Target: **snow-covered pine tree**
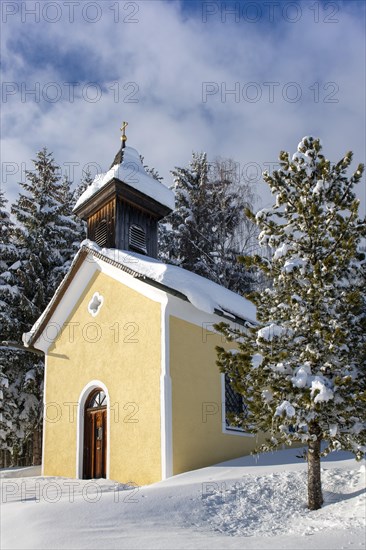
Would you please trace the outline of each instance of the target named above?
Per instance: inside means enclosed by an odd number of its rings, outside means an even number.
[[[256,225],[245,214],[246,209],[252,206],[255,198],[255,194],[250,182],[243,181],[239,176],[239,166],[231,159],[216,158],[210,165],[209,176],[213,186],[212,207],[219,211],[215,212],[216,222],[214,245],[215,249],[213,255],[215,259],[216,275],[216,282],[235,292],[243,294],[257,286],[252,268],[245,268],[237,259],[244,254],[251,254],[258,245],[258,233]]]
[[[0,189],[0,332],[4,339],[10,336],[13,329],[12,325],[14,318],[14,307],[11,306],[19,295],[19,290],[14,276],[14,272],[19,265],[19,255],[14,236],[14,225],[10,218],[10,215],[5,207],[7,202],[2,191]]]
[[[19,225],[15,230],[20,249],[21,265],[17,272],[18,282],[21,292],[18,316],[21,328],[18,338],[24,332],[28,331],[46,307],[67,270],[80,241],[78,226],[72,215],[73,197],[70,188],[70,182],[65,178],[61,178],[58,167],[50,153],[45,148],[38,153],[34,161],[35,171],[26,171],[26,181],[20,184],[25,192],[21,194],[11,209]],[[41,449],[43,373],[43,361],[34,355],[26,354],[20,367],[22,374],[21,426],[24,433],[24,441],[33,437],[33,463],[38,464],[41,458]]]
[[[42,312],[52,297],[55,290],[68,268],[70,261],[77,250],[81,238],[83,237],[72,213],[74,197],[69,180],[60,176],[59,169],[51,154],[44,148],[38,154],[34,162],[35,170],[26,172],[27,181],[20,184],[25,191],[11,208],[19,224],[18,239],[22,246],[22,270],[25,277],[31,272],[32,287],[31,296],[26,295],[32,304],[33,317],[37,318]]]
[[[13,239],[14,233],[14,225],[10,218],[10,214],[6,209],[7,200],[4,195],[3,191],[0,188],[0,250],[1,254],[0,257],[0,269],[1,273],[7,271],[8,267],[16,262],[18,258],[18,253]]]
[[[74,190],[72,196],[70,203],[74,207],[76,203],[79,198],[88,187],[92,184],[94,179],[89,168],[87,168],[82,174],[81,180]],[[71,213],[72,219],[75,224],[75,230],[77,239],[75,242],[75,247],[79,248],[81,242],[86,239],[87,231],[87,225],[85,221],[81,220],[81,218]]]
[[[150,175],[155,179],[160,182],[164,179],[154,167],[150,167],[146,164],[145,163],[144,158],[141,154],[140,157],[140,159],[146,172]]]
[[[13,454],[19,446],[17,396],[18,398],[19,379],[17,366],[18,354],[8,348],[4,343],[14,339],[15,334],[21,329],[17,316],[17,305],[19,301],[19,290],[16,283],[15,272],[19,264],[18,257],[18,251],[14,238],[14,226],[5,207],[7,202],[2,191],[0,191],[0,441],[1,445],[0,462],[0,467],[6,466],[13,462],[14,458]]]
[[[64,239],[59,248],[62,250],[62,253],[66,260],[62,268],[63,276],[70,266],[73,259],[79,249],[81,243],[86,237],[86,223],[73,213],[73,208],[77,200],[86,188],[93,180],[90,171],[87,171],[81,180],[78,186],[73,191],[71,188],[71,183],[65,176],[62,181],[62,199],[63,207],[61,211],[62,220],[64,221]]]
[[[248,204],[248,194],[235,188],[235,164],[231,161],[217,160],[209,166],[205,153],[193,153],[189,168],[177,168],[173,171],[176,200],[176,208],[164,221],[160,226],[159,245],[159,254],[161,259],[175,264],[205,277],[234,291],[242,293],[250,289],[251,275],[237,262],[237,256],[243,253],[246,248],[238,238],[238,231],[244,219],[244,209]]]
[[[87,170],[83,170],[81,179],[74,191],[73,198],[73,202],[74,200],[75,204],[78,199],[89,186],[93,183],[94,179],[88,166],[86,169]]]
[[[364,455],[366,448],[366,301],[365,256],[358,249],[361,238],[366,235],[366,221],[358,218],[359,203],[353,190],[362,178],[363,165],[359,165],[354,174],[348,177],[346,173],[352,159],[352,153],[348,153],[336,165],[329,162],[321,153],[320,140],[307,136],[299,143],[297,151],[291,159],[286,151],[280,153],[280,169],[271,175],[265,172],[264,177],[275,197],[275,206],[251,215],[260,228],[260,243],[273,249],[273,258],[248,257],[245,261],[262,269],[273,281],[273,287],[261,293],[252,293],[252,299],[257,307],[259,326],[248,331],[232,330],[222,324],[217,328],[231,340],[237,340],[239,352],[235,354],[218,347],[218,366],[229,376],[233,389],[243,395],[247,410],[233,421],[251,433],[267,432],[271,435],[258,451],[267,451],[281,444],[302,443],[307,446],[308,476],[308,505],[311,510],[321,508],[322,501],[320,458],[331,451],[342,449],[352,451],[358,459]]]

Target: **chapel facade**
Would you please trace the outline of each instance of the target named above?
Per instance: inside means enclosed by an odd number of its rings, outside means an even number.
[[[254,306],[242,297],[212,282],[178,267],[165,264],[157,260],[157,223],[174,208],[174,194],[145,171],[137,151],[127,146],[124,132],[121,146],[108,172],[98,176],[78,201],[74,211],[87,222],[87,240],[83,242],[70,269],[44,313],[24,339],[25,345],[43,351],[46,357],[44,402],[43,475],[90,479],[107,478],[124,483],[149,484],[183,472],[248,454],[259,444],[255,437],[227,424],[227,412],[243,412],[245,405],[216,365],[215,345],[226,345],[214,329],[214,324],[226,319],[230,323],[251,326],[256,323]]]

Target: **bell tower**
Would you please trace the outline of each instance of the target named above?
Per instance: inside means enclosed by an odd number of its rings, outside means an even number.
[[[74,213],[87,222],[87,238],[95,242],[101,247],[137,252],[157,259],[158,221],[168,215],[174,208],[174,195],[171,190],[148,174],[144,168],[138,152],[134,149],[126,146],[127,137],[125,131],[128,123],[124,122],[122,126],[121,147],[117,153],[108,172],[97,175],[93,182],[79,198],[74,208]]]

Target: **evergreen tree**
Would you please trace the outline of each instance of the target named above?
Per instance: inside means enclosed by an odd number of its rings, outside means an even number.
[[[0,307],[0,333],[5,339],[12,335],[12,325],[14,317],[14,307],[11,306],[19,295],[19,291],[14,276],[14,271],[19,265],[19,255],[14,236],[14,225],[10,218],[9,214],[5,208],[7,202],[2,191],[0,189]]]
[[[286,151],[280,153],[280,169],[271,176],[265,172],[264,177],[276,199],[274,206],[251,215],[261,231],[260,242],[262,246],[270,246],[273,252],[272,258],[247,257],[246,264],[259,267],[274,283],[265,292],[252,294],[260,325],[245,332],[221,324],[217,328],[231,340],[237,340],[239,352],[235,354],[218,347],[218,366],[228,375],[234,390],[243,395],[247,410],[231,421],[253,433],[268,433],[270,438],[257,450],[266,452],[282,443],[300,442],[307,445],[308,477],[308,507],[313,510],[322,506],[320,458],[337,449],[352,451],[358,460],[365,454],[366,434],[365,410],[366,394],[366,272],[365,255],[359,251],[360,240],[366,235],[366,221],[358,218],[359,203],[353,189],[362,177],[363,165],[359,165],[354,174],[348,177],[346,173],[353,157],[350,152],[334,166],[322,155],[320,140],[307,137],[302,140],[291,159]]]
[[[239,229],[244,227],[245,218],[244,211],[250,197],[248,189],[239,191],[235,184],[235,164],[231,161],[217,160],[209,166],[206,154],[194,153],[189,168],[177,168],[173,171],[176,200],[176,209],[164,221],[160,228],[159,242],[160,256],[163,260],[173,263],[205,277],[234,291],[242,293],[249,290],[251,279],[250,273],[244,270],[237,260],[238,255],[243,253],[249,243],[239,238]]]
[[[73,193],[71,203],[74,207],[79,198],[89,186],[93,183],[94,179],[89,168],[87,168],[83,173],[80,181]],[[77,243],[78,248],[81,242],[86,239],[87,231],[87,223],[74,214],[72,214],[72,218],[76,225],[76,231],[78,238]]]
[[[144,158],[141,154],[140,156],[140,159],[146,172],[150,175],[155,179],[160,182],[162,182],[163,178],[159,173],[154,167],[150,167],[144,163]]]
[[[6,200],[2,191],[0,191],[0,431],[1,453],[0,462],[2,467],[6,465],[8,456],[19,445],[17,418],[17,398],[19,382],[16,365],[18,357],[16,353],[8,349],[6,342],[13,339],[20,327],[17,317],[17,310],[16,306],[19,301],[19,289],[16,283],[15,272],[18,266],[18,251],[14,241],[14,226],[5,208]]]
[[[35,170],[26,172],[27,181],[21,184],[26,193],[20,195],[12,210],[19,224],[18,239],[22,247],[22,261],[23,283],[26,299],[30,301],[31,315],[35,320],[41,314],[52,297],[55,290],[68,268],[70,261],[77,249],[77,243],[80,238],[75,221],[71,218],[74,198],[69,181],[65,178],[59,178],[59,168],[51,155],[45,148],[38,153],[35,162]],[[26,285],[29,280],[33,281],[30,288]]]
[[[63,205],[62,214],[62,218],[64,221],[64,239],[60,247],[66,260],[62,269],[63,275],[68,270],[74,257],[78,251],[81,243],[86,237],[86,223],[73,213],[73,208],[78,198],[86,188],[93,180],[89,171],[87,171],[85,175],[81,180],[75,190],[71,190],[71,183],[65,176],[62,182],[62,201]]]
[[[26,181],[20,184],[24,190],[11,209],[18,223],[15,233],[19,244],[20,266],[17,272],[18,285],[21,290],[18,311],[19,328],[18,339],[23,332],[28,331],[47,306],[66,271],[79,245],[80,235],[77,223],[72,215],[72,208],[74,200],[69,181],[59,176],[59,169],[50,153],[45,148],[38,153],[34,161],[35,171],[26,171]],[[41,444],[43,393],[43,360],[31,354],[22,354],[18,370],[21,381],[18,400],[20,427],[24,442],[33,439],[33,463],[38,464],[41,459]]]
[[[93,183],[94,179],[89,168],[89,167],[84,171],[83,171],[81,179],[79,183],[74,191],[73,196],[73,200],[75,204],[78,199],[91,184]]]

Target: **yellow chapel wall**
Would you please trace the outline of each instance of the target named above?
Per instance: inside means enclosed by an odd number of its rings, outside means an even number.
[[[46,405],[45,411],[44,458],[44,475],[76,477],[77,429],[76,405],[83,389],[89,382],[95,379],[104,383],[109,393],[111,406],[110,417],[110,478],[122,482],[134,482],[139,485],[161,480],[160,389],[161,349],[161,305],[106,275],[98,272],[87,286],[58,337],[48,352],[47,360],[45,393]],[[104,302],[97,316],[93,318],[88,311],[88,304],[95,292],[99,292],[104,297]]]
[[[215,349],[216,345],[225,345],[220,335],[207,331],[205,326],[199,326],[176,317],[170,316],[170,369],[172,384],[172,428],[173,458],[173,474],[178,474],[189,470],[203,467],[248,454],[258,445],[257,437],[223,433],[222,424],[222,377],[216,362],[217,357]]]

